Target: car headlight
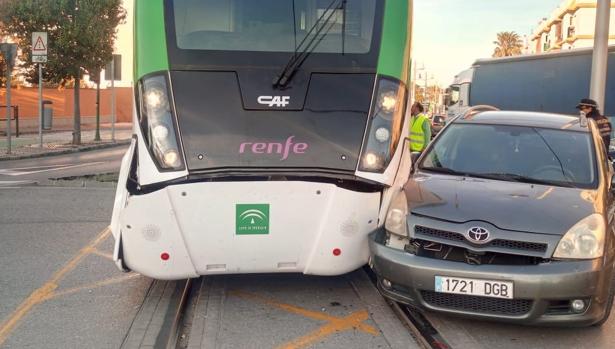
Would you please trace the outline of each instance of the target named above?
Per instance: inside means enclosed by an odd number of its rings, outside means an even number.
[[[560,241],[553,256],[554,258],[569,259],[594,259],[603,256],[605,240],[606,229],[603,217],[599,214],[593,214],[576,223],[563,237]]]
[[[389,232],[393,234],[405,237],[408,237],[407,224],[408,206],[407,202],[407,198],[404,191],[402,189],[392,200],[386,217],[385,224],[385,229]]]

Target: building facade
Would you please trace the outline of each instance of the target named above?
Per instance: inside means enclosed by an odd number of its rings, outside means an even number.
[[[564,0],[558,8],[552,12],[549,17],[543,18],[536,29],[532,33],[529,48],[531,53],[538,53],[587,47],[593,47],[597,4],[597,0]],[[611,3],[610,30],[609,45],[615,44],[615,3]]]
[[[117,38],[115,42],[114,55],[116,74],[117,78],[115,82],[115,87],[132,87],[133,83],[133,36],[134,14],[134,0],[123,0],[123,6],[127,13],[125,22],[118,26]],[[111,78],[112,76],[110,64],[106,69],[102,71],[101,80],[101,88],[107,88],[111,87]]]

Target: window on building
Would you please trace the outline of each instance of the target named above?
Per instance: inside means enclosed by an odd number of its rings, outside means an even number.
[[[575,36],[575,29],[574,22],[575,16],[570,16],[569,22],[569,26],[567,32],[567,37],[570,38]]]
[[[105,70],[105,80],[109,81],[113,80],[118,81],[122,80],[122,56],[118,54],[114,54],[113,57],[113,64],[112,66],[111,62],[106,65]],[[112,78],[113,70],[115,70],[115,77],[114,79]]]

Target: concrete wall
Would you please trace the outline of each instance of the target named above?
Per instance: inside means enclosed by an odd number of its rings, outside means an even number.
[[[27,123],[27,119],[37,120],[39,114],[38,109],[38,88],[13,88],[11,91],[11,104],[19,106],[19,113],[20,119]],[[44,89],[43,95],[43,99],[53,101],[52,107],[54,115],[54,119],[70,119],[73,115],[74,93],[73,89]],[[116,118],[117,122],[132,122],[133,101],[132,88],[116,88]],[[80,107],[81,115],[85,118],[89,118],[95,116],[96,110],[96,90],[90,89],[81,89],[80,98]],[[111,90],[101,90],[101,114],[106,121],[111,114]],[[6,89],[0,89],[0,105],[6,104]]]

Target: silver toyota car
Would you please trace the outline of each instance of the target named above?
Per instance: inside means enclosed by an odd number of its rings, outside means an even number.
[[[606,321],[613,306],[615,249],[613,222],[614,174],[594,121],[586,123],[575,117],[541,113],[486,111],[469,113],[452,121],[416,162],[410,179],[393,201],[386,217],[385,228],[370,234],[371,266],[377,275],[379,289],[387,298],[424,309],[458,315],[527,324],[572,325],[600,325]]]

